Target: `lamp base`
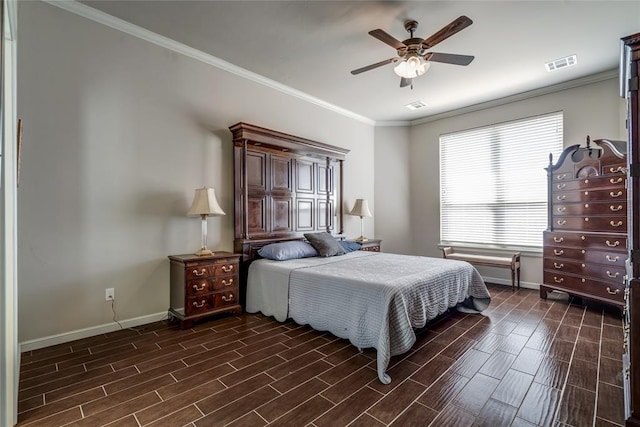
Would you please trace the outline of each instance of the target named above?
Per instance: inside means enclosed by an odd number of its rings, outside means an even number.
[[[369,239],[363,236],[359,236],[361,237],[356,238],[355,241],[358,242],[367,242]]]
[[[214,255],[214,252],[207,248],[202,248],[197,252],[194,254],[197,256],[210,256]]]

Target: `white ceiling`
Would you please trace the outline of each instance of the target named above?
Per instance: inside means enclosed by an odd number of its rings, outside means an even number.
[[[379,123],[414,120],[616,69],[619,61],[620,38],[640,31],[640,1],[258,1],[147,1],[87,0],[84,4],[209,54],[313,97]],[[409,38],[403,24],[408,18],[420,22],[415,37],[426,38],[461,15],[466,15],[474,21],[472,25],[439,44],[430,51],[475,55],[475,60],[467,67],[434,63],[426,74],[415,79],[413,88],[400,88],[391,64],[354,76],[349,71],[396,56],[395,49],[368,35],[369,30],[380,28],[400,40]],[[548,73],[543,63],[572,54],[578,56],[578,65]],[[428,104],[426,108],[410,111],[403,105],[420,100]]]

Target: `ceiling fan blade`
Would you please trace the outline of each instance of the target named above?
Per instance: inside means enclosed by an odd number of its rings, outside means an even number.
[[[400,87],[404,87],[408,86],[412,84],[412,79],[408,78],[406,78],[402,77],[400,83]]]
[[[423,41],[422,44],[423,49],[428,49],[433,47],[439,43],[455,34],[473,23],[471,19],[463,15],[458,18],[447,25],[440,30]]]
[[[464,66],[468,65],[474,60],[474,56],[443,53],[429,52],[423,56],[426,61],[445,63]]]
[[[396,62],[400,59],[398,57],[394,57],[386,60],[357,69],[352,71],[351,72],[352,75],[356,75],[366,71],[368,71],[387,64]]]
[[[369,32],[370,35],[387,44],[396,49],[406,48],[406,45],[392,36],[381,29],[376,29]]]

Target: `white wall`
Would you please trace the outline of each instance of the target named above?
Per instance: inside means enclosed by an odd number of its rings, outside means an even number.
[[[392,126],[394,127],[376,127],[375,132],[375,212],[372,212],[376,220],[375,225],[375,238],[382,239],[382,251],[404,254],[412,254],[411,220],[410,215],[410,197],[411,191],[409,177],[410,143],[409,145],[410,128],[406,126],[402,127]]]
[[[112,322],[111,306],[104,301],[104,288],[115,287],[117,318],[130,319],[167,311],[169,303],[169,254],[189,253],[200,248],[200,219],[184,217],[196,188],[205,185],[214,187],[226,216],[209,219],[209,246],[217,250],[233,250],[233,193],[232,146],[229,126],[242,121],[350,149],[345,166],[345,204],[351,206],[356,197],[374,198],[374,126],[346,117],[93,22],[47,4],[22,1],[19,12],[18,113],[25,123],[24,145],[18,202],[19,338],[22,342]],[[359,218],[346,216],[346,235],[359,235]],[[368,218],[366,232],[373,234],[375,218]]]
[[[411,195],[411,226],[414,232],[413,247],[414,254],[430,256],[442,256],[438,248],[439,236],[439,138],[441,134],[562,110],[564,114],[564,145],[584,144],[586,134],[593,138],[626,139],[621,105],[623,101],[618,94],[618,80],[613,78],[607,80],[529,99],[418,125],[411,127],[410,177]],[[542,260],[540,256],[523,255],[521,271],[521,281],[538,284],[542,281]],[[509,276],[508,270],[485,268],[480,270],[483,275],[506,280]]]

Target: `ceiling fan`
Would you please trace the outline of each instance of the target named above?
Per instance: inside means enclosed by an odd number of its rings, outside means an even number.
[[[465,66],[473,62],[474,56],[431,52],[426,51],[472,24],[472,20],[464,15],[456,19],[426,39],[414,38],[413,34],[418,26],[418,22],[414,20],[406,21],[404,27],[410,33],[411,37],[401,42],[381,29],[376,29],[369,32],[370,35],[396,49],[398,56],[351,71],[352,76],[392,63],[399,63],[393,70],[401,78],[400,87],[412,85],[412,79],[425,73],[430,66],[430,62],[438,62]]]

